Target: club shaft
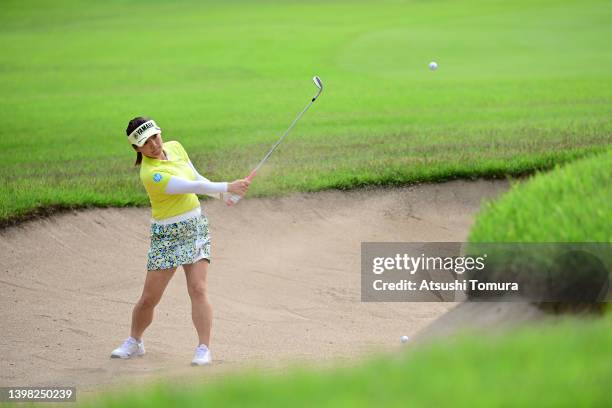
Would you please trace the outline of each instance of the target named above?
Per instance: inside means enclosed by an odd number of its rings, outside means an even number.
[[[277,147],[278,147],[285,137],[286,137],[297,122],[309,108],[312,104],[316,98],[313,98],[308,104],[302,112],[296,117],[288,128],[285,132],[280,138],[272,147],[251,173],[254,175],[269,158]]]
[[[296,117],[288,128],[275,144],[272,147],[264,157],[246,178],[249,182],[252,181],[255,176],[263,164],[267,161],[274,151],[280,144],[289,133],[294,126],[303,115],[310,107],[315,101],[321,93],[323,89],[320,79],[317,77],[312,78],[319,89],[317,93],[310,101],[301,113]],[[226,204],[230,206],[238,203],[242,197],[242,196],[236,194],[232,194]]]

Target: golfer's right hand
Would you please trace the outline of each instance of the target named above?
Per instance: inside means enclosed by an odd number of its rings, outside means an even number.
[[[234,181],[230,183],[228,183],[228,192],[242,196],[247,192],[250,183],[251,182],[246,179],[240,179]]]

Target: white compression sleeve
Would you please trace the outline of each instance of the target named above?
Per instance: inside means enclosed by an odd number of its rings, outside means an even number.
[[[179,194],[190,193],[201,194],[222,193],[227,192],[227,182],[213,182],[201,180],[193,181],[178,177],[172,176],[168,182],[164,191],[167,194]]]
[[[200,180],[209,182],[210,180],[201,175],[196,169],[190,160],[189,159],[188,164],[194,173],[197,179]],[[223,193],[204,193],[207,195],[214,198],[219,199],[223,199],[225,194]]]

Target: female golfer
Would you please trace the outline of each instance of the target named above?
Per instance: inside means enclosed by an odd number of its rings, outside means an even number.
[[[173,141],[163,143],[160,129],[154,121],[145,117],[137,117],[130,121],[126,131],[129,142],[137,152],[136,165],[141,165],[140,177],[148,194],[152,208],[151,243],[148,252],[147,273],[141,297],[133,309],[130,335],[121,346],[112,351],[111,358],[127,358],[144,355],[145,351],[142,334],[152,321],[154,309],[178,266],[182,265],[186,275],[187,287],[192,306],[192,318],[199,340],[191,365],[202,365],[210,363],[212,358],[209,348],[212,319],[212,309],[207,297],[206,288],[207,269],[211,258],[211,242],[206,215],[201,213],[200,202],[195,194],[207,194],[227,201],[229,193],[244,195],[250,183],[246,180],[237,180],[231,183],[210,181],[199,174],[189,159],[188,155],[179,142]]]

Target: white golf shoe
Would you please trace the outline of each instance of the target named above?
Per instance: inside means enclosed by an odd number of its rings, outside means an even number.
[[[126,359],[131,358],[135,356],[141,356],[145,354],[144,342],[142,341],[138,342],[138,341],[130,336],[129,338],[125,340],[123,344],[119,347],[112,351],[111,358],[117,358]]]
[[[196,348],[195,354],[191,364],[193,366],[199,366],[209,364],[212,362],[212,356],[210,351],[205,344],[202,344]]]

